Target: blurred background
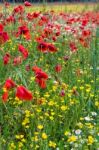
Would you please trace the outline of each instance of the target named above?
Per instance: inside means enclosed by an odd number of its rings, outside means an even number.
[[[76,2],[74,3],[81,2],[99,2],[99,0],[28,0],[29,2],[38,3],[44,3],[51,2],[49,3],[58,2]],[[25,1],[23,0],[0,0],[0,2],[5,2],[3,1],[12,2],[16,2],[20,3]]]

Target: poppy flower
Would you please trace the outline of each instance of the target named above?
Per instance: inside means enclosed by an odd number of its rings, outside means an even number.
[[[44,15],[42,15],[40,19],[41,19],[41,20],[44,24],[47,23],[48,23],[48,17]]]
[[[18,13],[21,14],[24,12],[24,7],[21,5],[14,7],[13,13],[14,15]]]
[[[22,54],[25,60],[28,56],[28,51],[23,45],[19,44],[18,47],[18,49]]]
[[[49,37],[52,33],[52,29],[48,28],[45,28],[44,31],[44,35],[45,33],[46,37]]]
[[[58,64],[58,65],[55,66],[55,71],[58,72],[56,73],[61,72],[62,68],[62,66]]]
[[[33,14],[31,13],[27,13],[27,18],[30,22],[31,21],[33,20]]]
[[[42,52],[56,52],[57,50],[57,49],[52,43],[40,42],[38,46],[38,50]]]
[[[57,49],[52,43],[48,43],[48,51],[51,52],[56,52],[57,50]]]
[[[9,37],[7,32],[0,32],[0,44],[3,44],[9,40]],[[2,29],[1,28],[1,30],[2,30]]]
[[[6,65],[9,63],[10,59],[10,54],[8,53],[6,53],[3,58],[3,62],[5,66]]]
[[[74,42],[70,42],[70,44],[69,45],[72,52],[76,52],[77,50],[76,44]]]
[[[56,36],[59,36],[60,35],[60,31],[57,31],[56,34]]]
[[[16,97],[17,97],[22,100],[26,100],[29,101],[33,99],[32,93],[29,91],[23,86],[18,86],[16,92]]]
[[[45,42],[41,42],[37,45],[39,46],[37,47],[39,51],[44,52],[48,51],[47,50],[47,43]]]
[[[10,6],[10,3],[8,2],[6,2],[4,3],[6,8]]]
[[[28,40],[30,40],[30,36],[31,38],[30,33],[30,32],[27,26],[25,24],[24,26],[20,26],[18,29],[18,31],[16,35],[18,37],[21,35],[25,36],[23,37],[26,38]]]
[[[85,17],[82,21],[82,26],[86,27],[85,26],[88,24],[88,19],[86,18]]]
[[[44,79],[40,79],[36,78],[36,81],[41,88],[44,89],[46,88],[46,80]]]
[[[15,87],[16,85],[12,79],[7,79],[4,85],[4,89],[5,87],[7,90],[11,90],[10,89]]]
[[[88,41],[83,37],[81,37],[78,39],[82,46],[85,47],[89,47]]]
[[[36,72],[41,71],[41,68],[37,67],[38,66],[33,66],[32,68],[32,72],[33,70],[36,74]]]
[[[25,0],[24,5],[27,7],[32,6],[30,2],[26,1]]]
[[[35,73],[36,79],[37,80],[35,80],[42,89],[46,88],[46,80],[48,79],[48,75],[43,71],[42,70],[42,69],[36,66],[35,65],[32,69]]]
[[[2,96],[2,100],[4,103],[7,102],[8,98],[8,91],[4,92]]]
[[[18,6],[14,8],[13,13],[15,14],[19,12],[20,10]]]
[[[40,79],[44,78],[42,79],[48,79],[48,75],[43,71],[42,70],[42,69],[36,66],[35,65],[32,69],[35,73],[37,78]]]
[[[82,32],[82,36],[85,38],[87,38],[91,35],[91,31],[89,30],[83,30]]]
[[[12,16],[10,16],[6,18],[6,22],[9,23],[13,23],[14,22],[15,24],[15,18]]]
[[[2,32],[4,28],[2,24],[0,22],[0,32]]]
[[[39,79],[43,79],[41,78],[45,79],[48,79],[48,75],[44,72],[42,70],[37,72],[36,73],[36,77]]]
[[[57,40],[56,36],[53,36],[52,39],[54,42]]]
[[[20,26],[19,29],[20,34],[22,34],[26,35],[29,31],[30,30],[26,27],[28,26]]]
[[[42,43],[43,40],[42,36],[38,36],[40,37],[35,37],[36,42],[41,43]]]
[[[33,14],[33,18],[38,18],[40,14],[40,12],[34,12]]]

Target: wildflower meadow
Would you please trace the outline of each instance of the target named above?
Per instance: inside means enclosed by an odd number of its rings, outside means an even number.
[[[62,7],[57,5],[57,10],[53,9],[47,9],[43,6],[36,9],[32,3],[26,1],[22,4],[12,5],[6,2],[0,6],[0,150],[99,150],[99,111],[98,113],[99,105],[99,9],[87,9],[86,7],[78,11],[69,11],[65,8],[58,11],[58,7]]]

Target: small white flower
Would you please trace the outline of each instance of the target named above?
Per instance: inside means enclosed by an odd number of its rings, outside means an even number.
[[[92,116],[97,116],[97,113],[95,112],[91,112]]]
[[[80,135],[82,131],[79,129],[75,131],[75,134],[79,135],[79,133]]]
[[[53,81],[54,85],[55,84],[59,83],[57,81]]]
[[[88,116],[86,116],[85,119],[86,121],[90,121],[92,119]]]

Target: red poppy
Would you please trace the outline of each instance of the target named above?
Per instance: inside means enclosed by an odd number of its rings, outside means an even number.
[[[37,37],[35,37],[36,42],[41,43],[42,43],[43,39],[43,37],[41,36]],[[39,50],[39,45],[38,48]]]
[[[6,53],[3,58],[3,62],[5,66],[6,65],[9,63],[10,59],[10,54],[8,53]]]
[[[22,100],[26,100],[29,101],[33,99],[32,93],[29,91],[23,86],[18,86],[17,89],[16,93],[16,97],[17,97]]]
[[[2,96],[2,100],[4,103],[7,102],[8,96],[8,91],[4,92]]]
[[[56,73],[57,72],[61,72],[62,68],[62,66],[60,65],[56,65],[55,68]]]
[[[12,16],[10,16],[6,18],[6,22],[9,23],[15,22],[15,18]]]
[[[45,42],[40,42],[38,46],[38,50],[42,52],[46,52],[47,50],[47,43]]]
[[[10,6],[10,3],[9,2],[5,2],[5,6],[6,8]]]
[[[76,52],[77,50],[76,44],[74,42],[70,42],[70,44],[69,45],[72,52]]]
[[[15,14],[20,13],[21,15],[24,11],[24,7],[21,5],[14,7],[13,13]]]
[[[82,32],[82,36],[85,38],[89,37],[91,35],[91,31],[87,29],[88,30],[83,30]]]
[[[34,12],[33,15],[34,18],[38,18],[40,14],[40,12]]]
[[[48,79],[48,75],[43,71],[42,70],[42,69],[36,66],[35,65],[32,69],[35,73],[37,78],[40,79],[44,78],[42,79]]]
[[[86,18],[85,17],[82,21],[82,26],[86,26],[88,23],[88,19]]]
[[[8,36],[7,32],[0,32],[0,44],[2,44],[9,40],[9,36]]]
[[[36,81],[38,84],[42,89],[46,88],[46,80],[48,79],[48,75],[43,71],[42,70],[42,69],[36,66],[35,65],[32,69],[35,73],[36,77]]]
[[[51,43],[48,43],[48,51],[51,52],[57,52],[57,48]]]
[[[33,20],[33,14],[31,13],[27,13],[27,18],[30,22],[31,21]]]
[[[36,81],[41,88],[44,89],[46,88],[46,80],[44,79],[40,79],[36,78]]]
[[[35,73],[42,70],[40,69],[42,68],[40,68],[36,66],[35,66],[33,67],[32,68],[32,69]]]
[[[60,31],[57,31],[56,34],[56,36],[59,36],[60,35]]]
[[[52,29],[47,27],[47,28],[44,29],[44,34],[47,36],[45,37],[49,37],[52,33]]]
[[[52,43],[40,42],[38,46],[38,50],[42,52],[56,52],[57,50],[57,49]]]
[[[31,38],[30,33],[30,32],[27,26],[23,25],[25,26],[20,26],[18,29],[18,31],[16,35],[18,37],[21,35],[25,36],[23,37],[26,38],[28,40],[30,40],[30,36]]]
[[[48,23],[48,17],[44,15],[42,15],[40,19],[40,21],[44,22],[43,23],[43,24]]]
[[[0,32],[2,32],[4,28],[2,24],[0,22]]]
[[[89,46],[88,42],[84,37],[80,37],[79,40],[79,41],[83,47],[87,47],[88,48]]]
[[[25,60],[28,56],[28,51],[23,45],[19,44],[18,47],[18,49],[22,54]]]
[[[44,72],[42,70],[37,72],[36,73],[36,77],[39,79],[43,79],[41,78],[45,79],[48,79],[48,75]]]
[[[15,87],[16,85],[12,79],[7,79],[4,85],[4,89],[5,87],[7,90],[11,90],[10,89]]]
[[[27,7],[32,6],[32,4],[30,2],[26,1],[25,0],[24,5]]]
[[[52,39],[54,42],[57,40],[56,36],[53,36]]]

